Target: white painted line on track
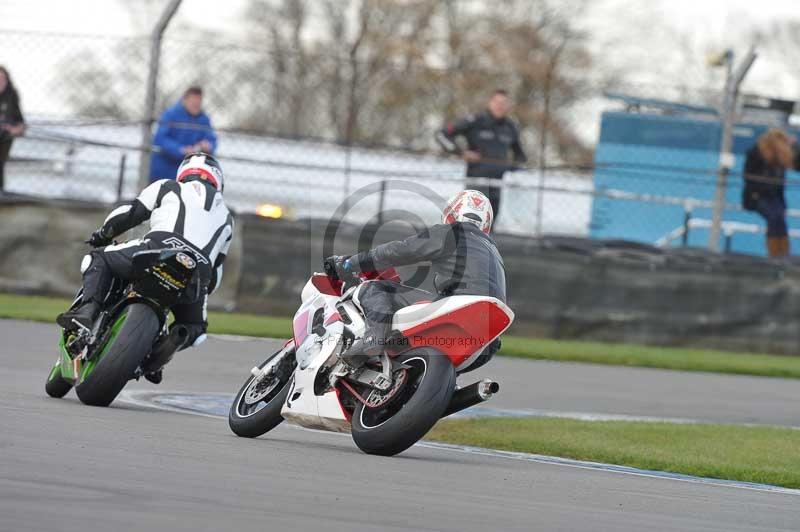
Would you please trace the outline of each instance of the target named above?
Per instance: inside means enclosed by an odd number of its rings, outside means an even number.
[[[285,339],[278,339],[266,337],[260,337],[239,335],[225,334],[210,334],[207,336],[211,339],[214,339],[223,341],[240,342],[266,342],[270,341],[285,342]]]
[[[132,405],[152,410],[157,410],[166,411],[174,413],[187,414],[216,419],[226,418],[224,415],[205,412],[198,410],[193,410],[186,408],[180,408],[158,403],[153,400],[154,397],[167,394],[167,392],[154,392],[142,390],[123,390],[118,396],[116,400]],[[182,392],[169,392],[169,395],[173,393],[177,394]]]
[[[456,414],[457,417],[528,417],[568,419],[595,422],[610,421],[666,423],[677,424],[703,424],[728,425],[748,427],[781,428],[796,430],[800,430],[800,426],[757,423],[739,423],[727,421],[715,421],[706,419],[665,417],[638,415],[580,412],[568,411],[556,411],[537,409],[506,409],[478,406],[467,410],[461,415]]]
[[[480,405],[476,405],[464,411],[452,415],[451,418],[512,417],[527,417],[569,419],[594,422],[611,421],[668,423],[677,424],[705,424],[784,428],[795,430],[800,430],[799,426],[792,426],[768,424],[723,422],[705,419],[665,417],[637,415],[545,410],[541,409],[518,409],[498,408]],[[225,416],[234,395],[226,393],[190,393],[178,391],[123,391],[131,402],[139,401],[142,406],[149,406],[153,403],[174,411],[188,411]]]
[[[659,471],[638,469],[633,467],[563,458],[559,457],[520,452],[507,451],[426,441],[416,444],[424,447],[468,453],[476,455],[496,457],[577,468],[617,473],[645,477],[680,481],[722,487],[729,487],[754,491],[777,493],[800,496],[800,489],[785,488],[780,486],[731,480],[703,477]]]
[[[640,469],[632,467],[520,452],[507,451],[427,441],[420,441],[415,446],[443,451],[529,462],[644,477],[685,482],[703,485],[800,496],[800,490],[765,484],[694,476],[676,473]],[[232,399],[231,394],[198,394],[179,392],[157,392],[142,390],[124,390],[117,399],[126,403],[145,408],[199,416],[217,419],[226,419],[226,415],[202,405],[223,398]],[[293,428],[343,436],[350,435],[304,428],[289,424]],[[158,398],[182,398],[182,401],[162,402]],[[669,418],[643,418],[647,420],[658,420],[668,422]],[[702,421],[682,420],[683,423],[700,423]],[[629,416],[635,420],[642,420],[637,416]],[[595,415],[576,413],[585,416]],[[613,418],[619,421],[620,415]],[[579,419],[597,419],[584,417]],[[193,398],[199,402],[192,403]],[[553,414],[548,417],[559,417]]]

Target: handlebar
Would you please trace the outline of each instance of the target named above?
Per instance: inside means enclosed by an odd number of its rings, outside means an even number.
[[[338,275],[336,271],[336,267],[333,258],[326,258],[323,262],[323,266],[325,274],[332,280],[336,281],[341,280]]]
[[[324,271],[331,281],[343,283],[343,291],[350,287],[358,285],[364,280],[360,275],[353,272],[344,272],[344,275],[340,275],[336,266],[335,257],[329,257],[323,260],[323,265]]]

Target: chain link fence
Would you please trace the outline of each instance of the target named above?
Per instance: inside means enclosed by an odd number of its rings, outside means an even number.
[[[505,176],[497,231],[529,235],[541,233],[600,238],[627,238],[658,245],[705,245],[703,220],[710,217],[718,161],[719,121],[712,109],[719,103],[720,89],[663,86],[609,87],[641,98],[608,98],[595,82],[565,74],[547,90],[527,84],[525,75],[489,64],[480,67],[430,66],[413,50],[394,55],[346,54],[344,50],[281,48],[267,38],[245,44],[167,34],[163,42],[156,108],[171,106],[190,84],[204,87],[204,104],[219,138],[218,153],[227,174],[226,197],[236,210],[255,213],[264,203],[281,207],[284,216],[330,218],[355,191],[372,184],[377,192],[346,208],[348,218],[367,221],[393,202],[414,203],[413,196],[393,189],[392,181],[412,181],[446,197],[467,186],[492,185],[494,181],[465,181],[463,161],[440,154],[433,135],[447,120],[481,108],[493,87],[508,87],[515,99],[529,165]],[[144,112],[150,38],[114,38],[1,31],[0,44],[21,97],[28,127],[26,136],[15,141],[6,172],[7,193],[113,202],[135,196],[139,186],[139,171],[143,158],[141,124],[158,121]],[[727,210],[728,236],[739,233],[732,245],[756,238],[762,224],[754,215],[740,212],[741,156],[729,181]],[[755,141],[759,128],[738,129],[739,154]],[[797,175],[789,174],[789,203],[800,206]],[[667,107],[641,96],[684,102],[690,105]],[[419,215],[430,224],[439,214],[429,208]],[[599,142],[585,131],[596,129],[600,119]],[[565,86],[575,91],[567,98]]]

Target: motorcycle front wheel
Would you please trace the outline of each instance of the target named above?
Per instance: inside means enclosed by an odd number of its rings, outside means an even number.
[[[67,394],[72,387],[72,384],[64,379],[61,375],[61,370],[60,365],[58,362],[51,370],[45,385],[46,393],[51,397],[56,398],[60,398]]]
[[[357,446],[365,453],[386,456],[392,456],[405,450],[424,437],[441,417],[449,405],[456,383],[456,371],[448,357],[438,351],[428,348],[419,348],[398,356],[395,360],[409,367],[395,372],[395,386],[382,393],[374,390],[365,397],[367,404],[359,402],[352,416],[352,437]]]
[[[284,348],[271,355],[258,368],[263,370],[268,364],[274,366],[275,375],[256,381],[256,376],[251,376],[240,389],[230,408],[229,415],[229,426],[234,433],[241,437],[254,438],[260,436],[273,429],[283,421],[281,411],[289,392],[296,362],[294,348],[288,349]]]

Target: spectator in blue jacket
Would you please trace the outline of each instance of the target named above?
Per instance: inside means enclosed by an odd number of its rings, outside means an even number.
[[[171,107],[165,110],[160,119],[153,143],[155,150],[151,157],[149,178],[151,182],[161,179],[174,179],[179,165],[186,154],[199,151],[211,154],[215,152],[217,144],[217,137],[213,130],[209,117],[202,111],[202,89],[198,87],[190,87],[184,93],[181,99]]]

